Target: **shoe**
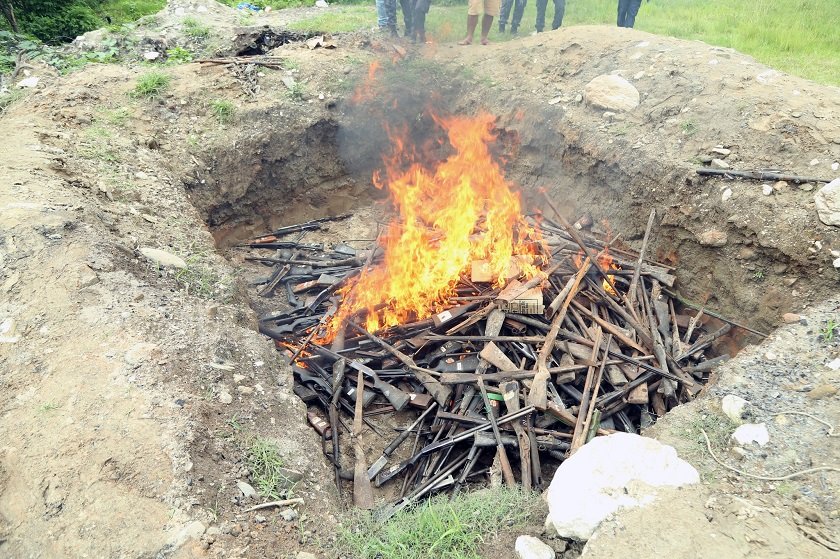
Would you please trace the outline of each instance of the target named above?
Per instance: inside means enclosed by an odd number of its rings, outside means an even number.
[[[500,23],[499,26],[499,33],[505,33],[505,25]]]
[[[514,36],[518,35],[518,28],[516,27],[511,27],[510,33],[513,37]]]

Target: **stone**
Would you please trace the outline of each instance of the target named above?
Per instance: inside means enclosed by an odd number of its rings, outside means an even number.
[[[240,374],[235,374],[234,373],[233,378],[234,383],[238,384],[245,380],[247,376]]]
[[[765,424],[761,423],[759,424],[745,424],[740,426],[732,433],[731,438],[741,445],[747,445],[752,443],[756,443],[760,446],[763,446],[769,442],[769,433]]]
[[[241,480],[236,482],[237,486],[242,493],[245,498],[250,498],[256,496],[257,492],[251,485]]]
[[[747,400],[735,395],[730,394],[723,397],[721,404],[722,411],[734,424],[741,425],[748,416],[749,412],[750,404]]]
[[[836,259],[832,261],[832,265],[835,269],[836,268],[840,269],[840,258],[836,258]]]
[[[252,394],[255,390],[251,387],[241,385],[236,387],[237,392],[244,395],[248,395]]]
[[[826,384],[815,386],[810,392],[805,395],[809,398],[814,400],[823,398],[835,395],[838,391],[838,388],[832,385]]]
[[[776,181],[773,186],[774,190],[779,191],[788,187],[790,185],[785,181]]]
[[[762,184],[762,193],[766,196],[768,196],[772,194],[774,190],[772,186],[768,184],[764,184],[763,186]]]
[[[519,559],[555,559],[555,551],[550,547],[537,538],[529,535],[522,535],[517,538],[515,544],[515,550],[516,554]]]
[[[152,61],[156,60],[160,57],[160,53],[156,51],[148,51],[143,53],[143,58],[148,61]]]
[[[828,368],[835,371],[840,369],[840,358],[836,358],[827,364]]]
[[[19,81],[16,86],[21,89],[26,88],[32,88],[36,87],[40,80],[40,77],[31,76]]]
[[[254,519],[255,523],[262,524],[267,522],[267,518],[265,516],[261,515],[255,515]]]
[[[674,448],[647,437],[622,432],[595,438],[562,463],[556,472],[546,495],[549,509],[547,522],[552,524],[560,537],[587,540],[604,519],[621,508],[638,507],[653,501],[656,496],[655,488],[663,486],[679,487],[699,483],[699,474],[691,465],[678,457]]]
[[[717,158],[713,158],[711,162],[711,167],[717,169],[730,169],[730,165],[721,159]]]
[[[162,250],[149,247],[142,247],[138,250],[143,256],[154,263],[164,267],[170,267],[179,269],[183,269],[187,267],[186,262],[180,257],[171,253]]]
[[[798,323],[801,319],[800,315],[793,313],[785,313],[782,317],[783,321],[788,324]]]
[[[314,554],[310,552],[301,551],[296,554],[295,559],[318,559],[317,555]]]
[[[820,221],[827,225],[840,226],[840,177],[830,182],[818,190],[815,196],[815,202],[818,215]]]
[[[219,401],[224,404],[231,404],[233,399],[231,394],[225,390],[224,390],[219,393]]]
[[[730,188],[726,188],[723,192],[721,198],[723,202],[725,202],[731,198],[733,193],[731,189]]]
[[[0,343],[15,343],[19,341],[20,337],[16,333],[16,323],[14,319],[10,318],[5,318],[0,324]]]
[[[185,544],[189,539],[199,540],[205,531],[205,527],[203,523],[199,521],[193,521],[188,523],[176,531],[172,533],[168,543],[171,548],[176,549]]]
[[[840,170],[840,163],[836,162],[833,162],[831,166],[832,171],[837,171],[839,168]]]
[[[712,153],[725,157],[731,154],[731,150],[724,148],[718,147],[716,147],[711,150],[711,154]]]
[[[290,522],[296,520],[299,516],[298,512],[294,509],[290,508],[287,508],[280,511],[280,515],[285,521]]]
[[[713,229],[713,230],[704,231],[697,236],[698,241],[701,246],[717,247],[721,247],[726,245],[728,241],[728,238],[725,232]]]
[[[594,107],[606,110],[619,112],[632,110],[638,106],[640,102],[639,91],[629,82],[620,76],[614,75],[602,75],[595,78],[584,87],[584,99],[586,103]]]

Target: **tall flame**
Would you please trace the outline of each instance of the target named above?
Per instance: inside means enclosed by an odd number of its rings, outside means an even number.
[[[394,150],[385,160],[385,173],[373,176],[377,188],[387,188],[399,217],[389,224],[382,238],[384,262],[363,274],[343,292],[343,301],[328,329],[329,338],[347,318],[362,311],[369,331],[428,317],[444,308],[462,274],[477,260],[485,261],[499,284],[503,283],[515,265],[528,277],[541,273],[532,258],[511,258],[520,255],[535,255],[534,245],[540,236],[522,217],[520,196],[512,190],[491,155],[489,145],[495,138],[492,114],[473,116],[434,117],[436,123],[445,130],[454,153],[433,168],[422,166],[403,135],[389,132]]]

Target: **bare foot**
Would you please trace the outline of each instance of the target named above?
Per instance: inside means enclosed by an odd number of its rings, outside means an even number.
[[[458,42],[459,45],[471,45],[472,43],[472,38],[466,38],[461,41]]]
[[[481,44],[484,45],[489,45],[490,41],[488,40],[490,39],[484,38],[481,39]]]

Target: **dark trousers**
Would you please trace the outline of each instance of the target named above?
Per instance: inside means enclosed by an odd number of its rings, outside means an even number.
[[[421,42],[425,42],[425,21],[426,15],[430,8],[431,0],[414,0],[414,8],[412,22],[412,32],[411,37]]]
[[[400,0],[400,4],[403,15],[405,26],[405,36],[410,36],[412,32],[412,26],[413,18],[415,7],[416,0]]]
[[[500,32],[504,32],[507,23],[512,9],[513,9],[513,16],[511,20],[511,32],[516,33],[520,24],[527,2],[527,0],[503,0],[501,6],[499,24],[499,28]]]
[[[617,25],[620,27],[625,27],[630,28],[634,27],[636,16],[640,8],[641,0],[619,0],[618,5],[618,10]]]
[[[556,30],[562,25],[565,9],[565,0],[554,0],[554,15],[552,23],[552,30]],[[536,21],[535,27],[538,32],[543,32],[545,21],[545,15],[547,4],[547,0],[537,0],[536,6],[537,10]]]

